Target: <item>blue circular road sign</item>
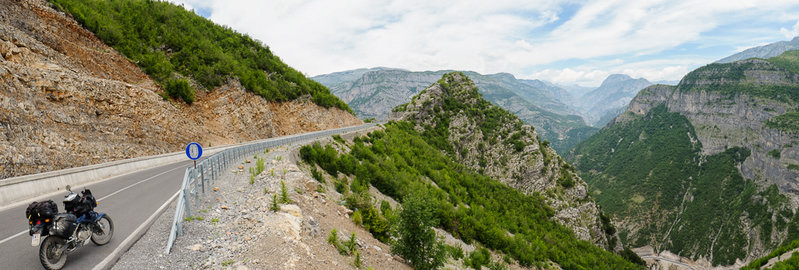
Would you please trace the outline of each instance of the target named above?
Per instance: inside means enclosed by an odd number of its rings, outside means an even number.
[[[187,155],[189,159],[196,160],[200,158],[202,154],[202,148],[199,143],[193,142],[192,142],[187,145],[186,150],[186,155]]]

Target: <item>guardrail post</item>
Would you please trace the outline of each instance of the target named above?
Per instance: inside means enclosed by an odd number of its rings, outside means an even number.
[[[201,188],[202,193],[204,196],[205,192],[205,168],[204,163],[199,165],[198,164],[199,174],[199,180]]]

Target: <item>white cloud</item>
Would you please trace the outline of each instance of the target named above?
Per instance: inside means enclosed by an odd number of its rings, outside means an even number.
[[[547,69],[533,73],[524,77],[531,79],[536,78],[563,84],[577,84],[582,86],[595,87],[599,86],[603,80],[612,74],[626,74],[634,78],[644,78],[651,81],[669,80],[667,81],[679,80],[687,73],[699,66],[712,62],[715,59],[705,58],[698,56],[683,56],[672,59],[641,61],[629,63],[619,63],[614,60],[593,65],[584,65],[573,68],[555,69]]]
[[[439,1],[419,0],[357,0],[337,1],[315,0],[300,1],[286,0],[263,1],[177,0],[188,8],[200,8],[212,11],[209,19],[250,35],[264,42],[288,64],[310,75],[314,75],[356,68],[382,66],[419,70],[453,69],[472,70],[483,73],[510,72],[519,77],[539,77],[561,82],[571,79],[583,83],[596,83],[609,74],[619,72],[646,75],[647,79],[676,79],[696,65],[683,63],[653,66],[651,61],[634,61],[635,57],[656,55],[680,45],[703,40],[709,32],[722,26],[748,21],[779,20],[798,20],[796,1],[770,1],[674,0],[634,1],[614,0],[571,3],[565,6],[563,1],[462,0]],[[591,66],[584,63],[568,68],[552,68],[553,63],[576,60],[589,62],[602,57],[613,57],[611,63]],[[563,10],[577,4],[579,9],[571,15]],[[788,32],[799,32],[798,22],[793,29]],[[770,36],[782,35],[773,29]],[[724,56],[715,55],[707,58],[714,59]],[[674,55],[661,55],[666,60]],[[736,37],[746,44],[746,38]]]
[[[789,30],[785,28],[784,27],[780,29],[780,33],[782,33],[786,38],[791,39],[794,37],[799,36],[799,22],[798,20],[794,26],[793,26],[792,30]]]

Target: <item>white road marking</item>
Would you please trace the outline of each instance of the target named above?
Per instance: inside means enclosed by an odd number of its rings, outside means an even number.
[[[169,172],[179,169],[184,168],[182,167],[177,167],[161,173],[135,183],[114,192],[99,199],[98,198],[98,202],[117,194],[132,187],[142,183],[153,179]],[[2,240],[0,240],[0,245],[12,239],[20,236],[29,231],[27,229],[16,234]]]
[[[29,231],[26,230],[24,231],[23,231],[12,236],[5,239],[1,241],[0,240],[0,245],[7,241],[8,241],[21,235]]]

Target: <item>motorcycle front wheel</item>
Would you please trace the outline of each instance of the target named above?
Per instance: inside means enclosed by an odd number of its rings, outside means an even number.
[[[66,257],[63,246],[66,245],[66,240],[60,237],[56,236],[47,236],[43,241],[40,247],[39,254],[40,261],[44,268],[50,270],[54,270],[61,269],[65,264],[67,255]]]
[[[93,229],[91,238],[92,242],[99,246],[107,244],[111,239],[113,234],[114,226],[113,222],[109,216],[104,215],[101,219],[96,222]]]

